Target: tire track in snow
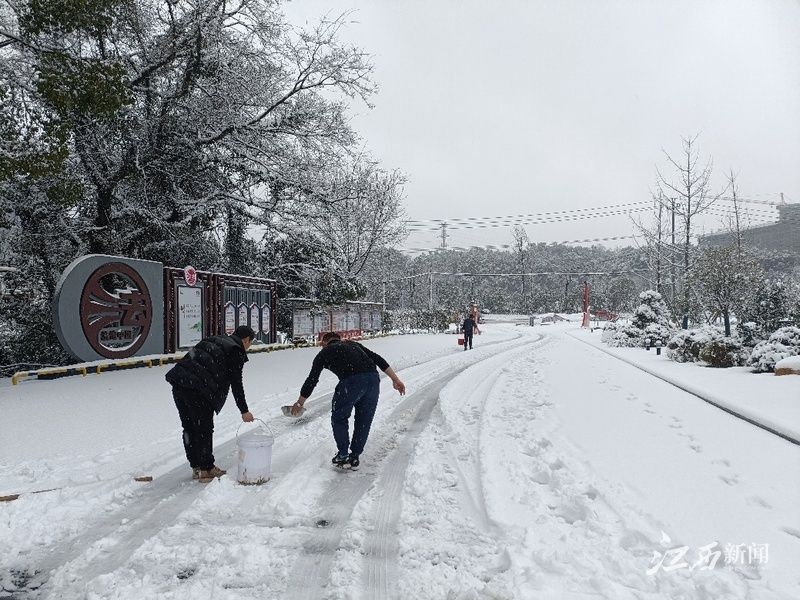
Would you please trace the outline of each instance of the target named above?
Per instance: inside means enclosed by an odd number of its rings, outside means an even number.
[[[367,563],[366,584],[369,589],[366,598],[387,597],[390,584],[387,563],[393,563],[397,553],[396,543],[392,538],[397,526],[400,508],[398,501],[405,478],[406,469],[413,454],[415,440],[428,424],[431,415],[438,402],[440,392],[454,377],[473,366],[483,358],[482,352],[475,360],[437,375],[399,403],[384,422],[396,425],[391,431],[373,432],[370,442],[371,449],[377,447],[372,465],[363,467],[357,472],[341,473],[343,481],[337,480],[324,496],[327,500],[320,508],[320,532],[307,541],[290,577],[299,584],[289,597],[317,600],[324,597],[335,552],[339,547],[344,530],[358,502],[373,485],[381,491],[381,497],[386,499],[387,505],[379,506],[374,531],[365,542],[363,550]],[[528,339],[501,351],[505,353],[529,345]],[[392,440],[396,438],[400,438],[394,450]],[[449,356],[444,359],[450,361],[453,357]]]
[[[437,381],[424,387],[398,405],[387,421],[399,424],[394,430],[377,435],[374,431],[369,446],[381,448],[376,452],[371,454],[376,466],[363,466],[359,471],[342,473],[323,497],[327,500],[320,506],[318,524],[321,531],[306,541],[290,578],[300,584],[291,592],[291,597],[314,600],[324,597],[327,582],[335,552],[339,547],[342,535],[357,503],[373,484],[380,479],[378,469],[382,464],[393,463],[394,455],[389,446],[392,435],[405,435],[417,421],[424,422],[431,410],[425,411],[425,407],[434,405],[439,391],[447,382]],[[393,471],[402,471],[397,463],[385,467],[384,477],[391,477]]]
[[[472,513],[478,518],[478,524],[486,532],[494,532],[496,528],[489,515],[486,504],[483,481],[482,453],[480,449],[485,411],[488,398],[492,397],[505,370],[500,366],[495,366],[496,361],[504,365],[509,361],[507,357],[503,359],[476,365],[475,369],[481,369],[485,378],[480,385],[472,390],[461,406],[465,409],[470,408],[475,418],[475,435],[471,436],[473,441],[469,456],[465,458],[456,455],[452,445],[446,445],[446,451],[451,463],[454,467]],[[531,350],[538,350],[552,342],[552,338],[541,335],[533,344]],[[448,428],[453,429],[444,413],[441,418]],[[470,460],[474,456],[474,462]]]
[[[392,458],[392,468],[382,474],[375,486],[382,491],[373,510],[374,526],[368,531],[364,545],[366,568],[364,579],[365,589],[364,597],[377,600],[390,598],[393,585],[397,578],[398,543],[395,534],[398,529],[401,512],[401,498],[408,466],[415,453],[417,438],[427,426],[433,412],[442,412],[439,402],[442,391],[453,381],[453,376],[442,386],[438,387],[435,398],[427,398]],[[489,379],[473,390],[469,398],[479,397],[481,406],[502,372],[494,365],[508,361],[508,355],[530,349],[527,342],[522,349],[515,347],[489,359],[472,364],[458,372],[457,377],[462,377],[476,370],[490,371]],[[479,501],[482,507],[483,521],[489,525],[481,491]],[[466,492],[472,500],[472,496],[463,478],[463,473],[458,469]],[[544,336],[540,335],[532,344],[533,348],[538,347]],[[458,464],[453,456],[453,463]]]

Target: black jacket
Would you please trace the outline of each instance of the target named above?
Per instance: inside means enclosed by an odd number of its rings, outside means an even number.
[[[471,335],[476,326],[474,319],[468,316],[463,322],[462,329],[465,334]]]
[[[377,367],[384,371],[391,366],[381,356],[355,341],[345,341],[333,340],[321,349],[314,359],[310,373],[303,385],[300,394],[303,398],[308,398],[318,382],[322,369],[327,368],[335,374],[341,380],[351,375],[362,373],[374,372]]]
[[[218,414],[225,403],[230,389],[232,388],[236,403],[241,413],[249,412],[245,398],[242,382],[242,372],[244,364],[248,359],[241,339],[235,336],[220,335],[206,338],[202,340],[192,348],[188,352],[164,377],[173,386],[196,391]]]

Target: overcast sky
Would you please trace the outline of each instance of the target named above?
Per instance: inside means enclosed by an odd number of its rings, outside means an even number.
[[[783,191],[788,201],[800,201],[800,2],[796,0],[670,0],[654,1],[550,0],[512,1],[398,0],[296,0],[284,7],[290,21],[301,24],[354,9],[342,37],[373,55],[376,82],[381,86],[372,110],[360,104],[353,105],[354,124],[373,154],[388,168],[398,168],[407,175],[405,210],[410,220],[512,215],[604,206],[648,200],[657,164],[669,173],[662,150],[678,155],[682,137],[699,133],[700,154],[713,157],[717,184],[724,184],[723,171],[737,170],[742,196],[774,202]],[[525,227],[532,241],[560,241],[631,234],[628,217],[609,218]],[[460,246],[510,243],[511,229],[451,230],[448,244]],[[411,235],[405,246],[428,247],[441,243],[435,233]]]

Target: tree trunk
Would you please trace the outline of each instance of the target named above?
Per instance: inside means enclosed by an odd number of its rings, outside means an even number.
[[[246,270],[246,264],[244,248],[244,226],[242,217],[232,207],[227,206],[227,229],[225,241],[225,251],[228,269],[231,273],[243,275],[247,275]]]
[[[89,252],[95,254],[107,254],[112,253],[110,241],[112,228],[111,219],[113,189],[103,189],[97,188],[97,213],[94,220],[94,226],[89,236]]]

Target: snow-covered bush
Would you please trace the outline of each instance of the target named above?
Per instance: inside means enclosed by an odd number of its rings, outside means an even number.
[[[668,340],[672,337],[673,332],[670,327],[657,323],[652,323],[645,327],[642,337],[645,343],[649,338],[651,345],[665,345]]]
[[[631,324],[624,324],[617,326],[607,343],[610,347],[641,347],[644,343],[644,331]]]
[[[748,322],[736,324],[736,338],[745,348],[753,348],[760,342],[765,340],[766,338],[762,329],[753,321],[748,321]]]
[[[739,341],[731,337],[722,337],[724,338],[712,340],[701,347],[699,354],[699,358],[710,366],[718,368],[725,368],[744,365],[747,358],[747,353]]]
[[[631,323],[622,325],[618,324],[612,327],[608,324],[601,340],[613,347],[641,347],[645,345],[645,341],[648,337],[653,344],[659,339],[663,344],[672,336],[672,330],[667,309],[660,293],[652,290],[647,290],[639,294],[640,303],[633,316]]]
[[[619,323],[615,322],[608,322],[604,327],[601,336],[601,341],[608,344],[616,333],[619,327]]]
[[[647,290],[639,294],[640,304],[635,311],[632,323],[639,329],[644,330],[649,324],[657,324],[669,328],[670,324],[667,308],[661,294],[653,290]]]
[[[784,358],[800,355],[800,328],[791,326],[778,329],[767,340],[756,345],[749,357],[748,364],[753,367],[755,372],[773,372],[777,362]]]
[[[667,355],[670,359],[680,363],[687,362],[696,362],[700,360],[700,352],[704,347],[713,342],[723,340],[725,337],[723,332],[718,328],[711,326],[702,326],[704,327],[679,331],[667,342]]]

